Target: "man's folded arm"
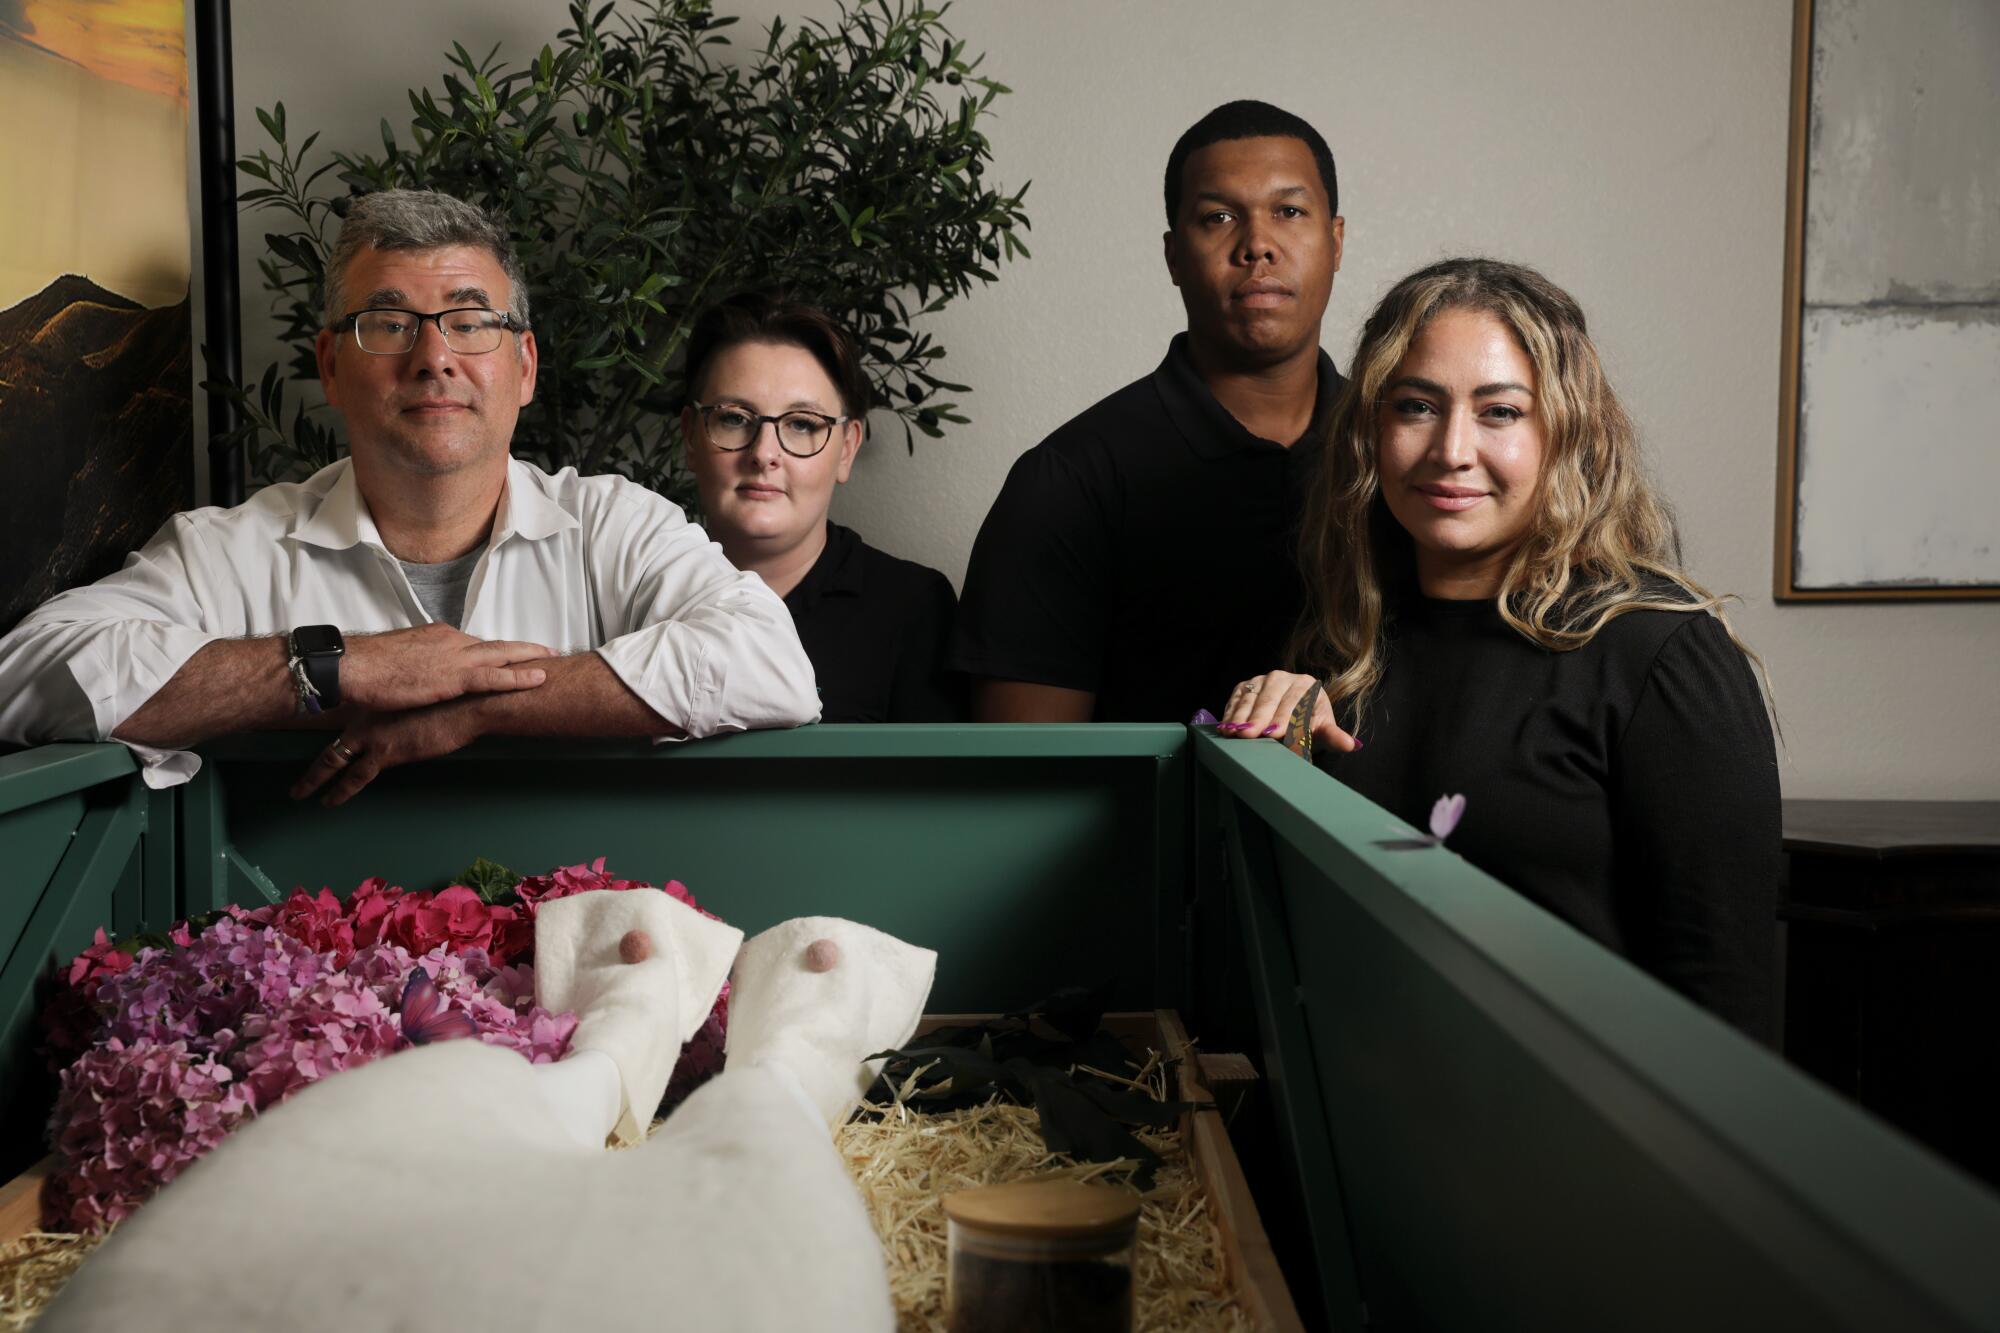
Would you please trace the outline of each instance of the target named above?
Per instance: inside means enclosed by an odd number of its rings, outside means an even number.
[[[152,780],[168,783],[186,779],[195,769],[193,757],[123,732],[124,726],[194,658],[223,639],[207,621],[195,596],[206,574],[186,547],[193,540],[184,518],[175,517],[118,571],[95,583],[62,593],[33,611],[0,641],[0,741],[38,743],[61,739],[120,740],[132,747]],[[265,701],[261,696],[224,701],[236,719]]]
[[[537,663],[547,673],[545,683],[533,690],[472,696],[461,702],[479,718],[478,733],[495,735],[597,737],[646,736],[665,738],[685,738],[686,730],[661,714],[627,686],[597,652],[587,652]]]
[[[112,730],[112,738],[128,744],[164,750],[185,750],[223,734],[288,726],[298,719],[298,702],[289,667],[289,650],[284,635],[208,642],[196,652],[167,681]]]

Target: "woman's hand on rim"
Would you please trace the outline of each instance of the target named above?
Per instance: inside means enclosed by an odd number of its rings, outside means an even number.
[[[1232,692],[1215,728],[1218,735],[1229,738],[1276,739],[1283,736],[1292,714],[1309,689],[1319,683],[1310,675],[1273,671],[1239,683]],[[1323,687],[1315,696],[1311,730],[1316,742],[1347,753],[1360,748],[1359,742],[1339,727]]]

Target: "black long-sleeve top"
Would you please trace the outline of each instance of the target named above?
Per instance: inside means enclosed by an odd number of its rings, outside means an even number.
[[[1360,727],[1361,751],[1321,755],[1327,772],[1422,830],[1439,795],[1464,793],[1466,812],[1447,844],[1476,865],[1761,1041],[1775,1036],[1775,915],[1781,865],[1779,784],[1771,728],[1750,663],[1717,620],[1704,612],[1635,611],[1609,621],[1585,647],[1569,652],[1548,651],[1507,626],[1492,602],[1440,601],[1411,594],[1393,600],[1385,672]]]

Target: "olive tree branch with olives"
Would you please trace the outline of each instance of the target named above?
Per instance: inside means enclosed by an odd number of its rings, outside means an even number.
[[[301,477],[337,458],[344,446],[311,397],[324,270],[339,218],[354,195],[385,188],[436,188],[487,207],[510,230],[529,280],[542,365],[536,401],[521,413],[513,450],[545,466],[623,472],[686,505],[694,499],[674,423],[687,394],[682,368],[687,335],[706,308],[744,289],[777,287],[835,312],[856,332],[879,411],[895,414],[907,444],[968,420],[948,397],[971,390],[938,374],[947,349],[912,325],[996,277],[1000,261],[1026,255],[1023,195],[984,184],[992,153],[983,127],[1005,86],[985,76],[936,10],[905,0],[855,0],[830,21],[772,22],[759,47],[736,60],[711,0],[647,0],[624,7],[571,4],[568,25],[523,68],[454,44],[438,89],[411,90],[406,140],[382,119],[380,154],[336,151],[312,165],[317,133],[292,144],[282,103],[256,113],[273,146],[240,159],[244,208],[276,217],[258,266],[290,360],[269,367],[255,387],[220,385],[242,407],[253,473],[267,482]],[[288,408],[287,382],[309,386]]]

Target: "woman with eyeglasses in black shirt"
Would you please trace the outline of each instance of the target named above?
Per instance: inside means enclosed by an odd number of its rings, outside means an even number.
[[[717,305],[698,322],[688,344],[689,403],[680,418],[688,461],[699,489],[706,528],[738,568],[756,573],[784,599],[817,674],[824,722],[959,721],[965,714],[962,680],[942,665],[957,599],[939,571],[882,553],[827,517],[835,487],[846,481],[864,437],[870,389],[854,339],[835,319],[817,307],[750,293]]]

